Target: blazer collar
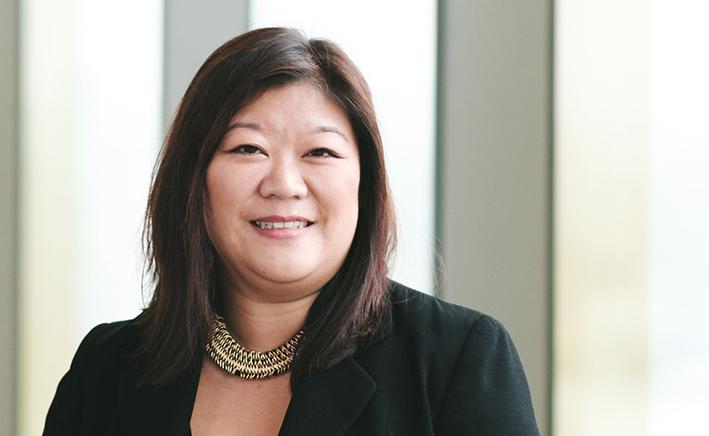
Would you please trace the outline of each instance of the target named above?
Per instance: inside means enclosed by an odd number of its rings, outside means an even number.
[[[347,358],[328,369],[317,372],[298,382],[295,388],[280,431],[278,436],[296,436],[309,434],[318,435],[339,436],[345,434],[361,414],[376,391],[377,384],[367,371],[356,359],[358,355],[369,349],[387,337],[391,333],[393,322],[392,312],[390,308],[385,314],[377,332],[361,341],[354,355]],[[319,309],[317,299],[310,313]]]
[[[121,384],[127,389],[122,393],[120,418],[121,433],[126,435],[185,436],[190,436],[190,422],[199,379],[200,371],[187,374],[164,388],[156,389],[147,386],[137,388],[132,385],[131,381]]]
[[[338,436],[344,434],[362,412],[376,390],[376,383],[366,371],[354,358],[350,357],[327,370],[319,372],[299,382],[295,389],[288,408],[280,431],[278,436],[292,436],[309,434]]]
[[[386,338],[391,332],[393,323],[391,310],[387,310],[378,331],[360,343],[354,355],[347,358],[326,370],[319,371],[298,382],[295,388],[280,431],[279,436],[319,435],[338,436],[345,434],[361,414],[376,391],[377,385],[366,369],[356,360],[357,356]]]

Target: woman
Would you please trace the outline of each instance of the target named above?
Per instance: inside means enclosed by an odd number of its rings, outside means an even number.
[[[252,31],[225,43],[213,53],[197,73],[184,96],[161,153],[146,212],[146,238],[155,287],[151,303],[135,320],[99,325],[85,337],[59,387],[47,417],[45,435],[299,435],[538,435],[525,377],[510,337],[498,322],[475,311],[455,306],[409,289],[385,278],[395,232],[381,141],[367,84],[355,66],[337,46],[323,40],[307,40],[293,29],[271,28]]]

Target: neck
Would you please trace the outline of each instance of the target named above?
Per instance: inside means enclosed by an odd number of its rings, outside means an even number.
[[[251,298],[244,293],[234,289],[228,289],[224,298],[224,317],[228,328],[234,337],[246,348],[257,351],[266,351],[282,345],[303,328],[309,310],[318,295],[318,291],[292,300],[273,302]]]

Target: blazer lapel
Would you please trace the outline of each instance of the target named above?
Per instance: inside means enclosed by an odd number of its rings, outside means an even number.
[[[160,435],[179,436],[190,436],[190,422],[199,379],[199,372],[186,375],[162,389],[156,390],[148,387],[134,388],[127,388],[121,401],[122,405],[120,418],[122,435],[147,435],[156,436]]]
[[[320,435],[335,436],[343,435],[352,425],[363,411],[376,389],[376,383],[365,370],[354,358],[349,357],[328,370],[319,372],[303,380],[296,386],[278,436]]]

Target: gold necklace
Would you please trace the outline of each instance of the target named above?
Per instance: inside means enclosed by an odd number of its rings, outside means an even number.
[[[274,377],[289,370],[296,352],[298,344],[304,334],[304,330],[300,330],[284,344],[274,349],[265,352],[261,352],[247,349],[237,342],[229,332],[224,321],[223,317],[217,315],[212,324],[212,334],[211,339],[206,346],[207,353],[220,368],[233,375],[237,375],[245,379],[264,379]]]

